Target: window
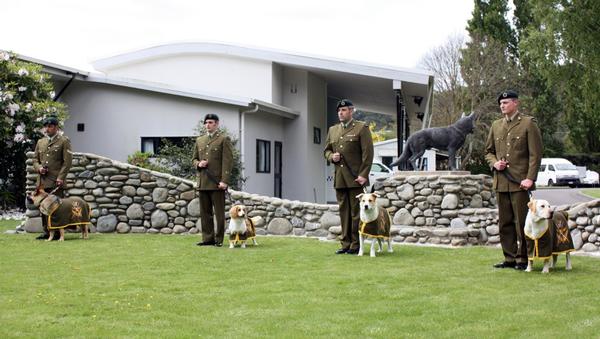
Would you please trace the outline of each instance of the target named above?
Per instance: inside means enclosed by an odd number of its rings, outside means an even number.
[[[546,167],[545,163],[544,165],[541,165],[539,171],[540,172],[544,172],[546,168]]]
[[[321,144],[321,132],[320,128],[316,127],[314,127],[313,130],[313,142],[316,144]]]
[[[256,173],[270,173],[270,150],[271,142],[269,141],[257,139],[256,162]]]
[[[555,171],[554,167],[552,166],[554,165],[548,165],[548,170],[551,171]]]
[[[193,137],[141,137],[141,151],[146,153],[155,154],[160,153],[160,148],[167,143],[173,144],[177,146],[183,146],[188,139],[193,139]]]

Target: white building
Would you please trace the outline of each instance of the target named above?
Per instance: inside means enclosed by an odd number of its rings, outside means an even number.
[[[153,151],[161,138],[178,138],[192,136],[199,121],[208,113],[216,113],[229,132],[238,136],[245,169],[244,174],[248,179],[244,191],[314,202],[331,201],[330,171],[323,157],[323,151],[327,130],[337,119],[335,104],[341,98],[351,99],[358,109],[394,115],[401,111],[396,98],[400,98],[409,117],[415,117],[417,113],[428,115],[433,91],[433,75],[424,71],[373,65],[358,62],[302,55],[285,52],[214,43],[179,43],[153,47],[100,60],[93,63],[94,72],[86,72],[30,58],[25,59],[43,64],[47,72],[53,75],[60,98],[69,107],[70,117],[65,123],[65,132],[71,139],[75,151],[94,153],[122,161],[135,151]]]

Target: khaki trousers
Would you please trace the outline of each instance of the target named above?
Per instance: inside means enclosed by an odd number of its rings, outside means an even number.
[[[200,213],[202,233],[202,238],[203,242],[213,242],[222,243],[223,241],[225,229],[225,192],[222,190],[200,190],[199,193],[200,209]],[[214,218],[216,216],[216,230],[215,232]]]
[[[336,198],[339,205],[339,213],[341,221],[342,233],[341,245],[343,249],[350,249],[354,250],[359,248],[359,236],[358,232],[360,219],[359,199],[355,197],[363,192],[363,190],[360,186],[359,188],[348,188],[336,189]]]
[[[527,263],[527,253],[526,240],[524,232],[525,221],[528,210],[527,204],[529,201],[529,196],[527,191],[519,191],[515,192],[496,192],[499,216],[499,228],[500,240],[506,262]]]

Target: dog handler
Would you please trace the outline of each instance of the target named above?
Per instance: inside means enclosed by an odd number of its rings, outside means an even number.
[[[534,190],[543,150],[541,134],[535,118],[522,114],[518,111],[519,104],[517,91],[507,90],[499,95],[497,99],[503,117],[493,122],[486,143],[486,159],[494,172],[493,187],[496,191],[499,213],[499,226],[500,240],[505,260],[493,266],[497,268],[512,268],[523,270],[527,268],[527,249],[524,228],[528,207],[529,195],[528,191]]]
[[[225,192],[229,185],[233,163],[233,147],[230,139],[226,134],[219,130],[219,117],[215,114],[207,114],[204,119],[204,125],[208,133],[197,138],[193,153],[192,164],[198,171],[198,182],[202,236],[202,241],[196,244],[200,246],[222,246],[225,229]],[[217,229],[215,234],[214,219],[216,214]]]
[[[35,149],[33,164],[34,170],[38,173],[37,184],[42,186],[46,192],[50,192],[57,188],[54,194],[59,197],[64,197],[64,191],[63,186],[72,164],[72,157],[71,144],[69,138],[65,135],[59,132],[59,122],[57,116],[49,116],[43,121],[45,137],[38,140]],[[48,224],[48,219],[46,215],[42,215],[43,234],[37,237],[37,240],[48,239],[49,235]]]
[[[372,164],[374,152],[372,138],[368,126],[363,122],[357,121],[352,118],[354,107],[350,100],[344,99],[337,104],[338,115],[340,123],[329,128],[324,155],[327,161],[334,163],[335,167],[334,186],[340,214],[342,230],[341,248],[337,250],[335,254],[357,254],[359,250],[359,236],[358,231],[360,219],[359,208],[359,200],[355,197],[363,192],[363,187],[369,184],[368,177]]]

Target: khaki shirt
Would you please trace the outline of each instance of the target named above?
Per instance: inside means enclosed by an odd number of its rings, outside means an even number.
[[[44,175],[38,175],[37,185],[41,185],[45,188],[54,188],[56,185],[56,180],[59,179],[66,181],[66,177],[72,165],[72,157],[71,144],[69,138],[65,135],[58,134],[51,140],[47,137],[39,139],[36,145],[33,161],[34,170],[38,173],[42,167],[47,166],[48,172]]]
[[[326,160],[332,162],[332,157],[334,153],[339,152],[344,160],[334,164],[335,168],[334,188],[355,188],[362,187],[355,181],[356,177],[352,175],[361,176],[367,179],[366,186],[370,185],[368,180],[374,154],[372,138],[368,127],[364,122],[352,120],[346,128],[340,123],[330,127],[328,132],[324,154]],[[350,165],[351,171],[346,167]]]
[[[233,148],[229,137],[220,131],[216,131],[212,137],[205,135],[198,137],[195,144],[192,161],[194,166],[198,171],[198,188],[201,190],[218,190],[218,184],[213,181],[206,172],[208,170],[213,177],[219,182],[223,182],[229,185],[231,177],[231,172],[233,164]],[[198,163],[202,160],[208,160],[208,167],[202,170],[198,169]]]
[[[486,159],[492,169],[495,162],[503,159],[508,162],[508,167],[503,171],[508,171],[513,178],[520,181],[525,179],[536,180],[541,161],[543,149],[541,134],[536,121],[533,117],[521,114],[516,114],[511,121],[507,121],[504,117],[493,122],[486,143]],[[494,177],[493,188],[499,192],[513,192],[522,190],[517,183],[513,183],[503,174],[494,170]],[[531,189],[535,190],[535,184]]]

